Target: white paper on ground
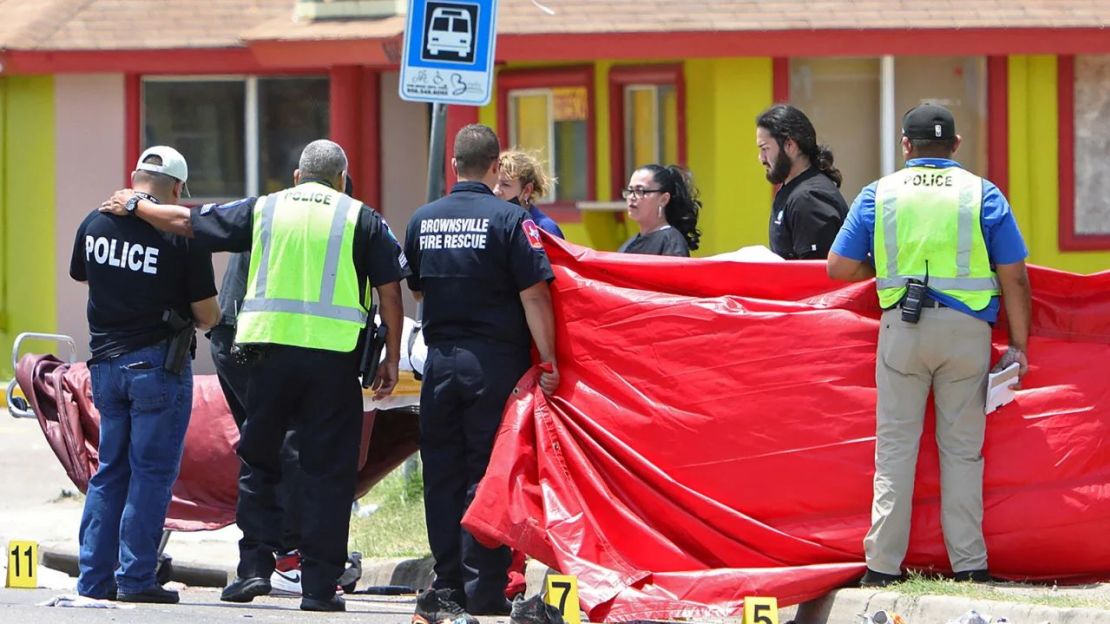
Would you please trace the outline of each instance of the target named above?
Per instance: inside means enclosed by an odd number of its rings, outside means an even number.
[[[109,609],[134,609],[133,605],[122,604],[105,600],[99,600],[77,595],[62,594],[40,603],[36,606],[53,607],[88,608]]]
[[[989,374],[988,381],[985,413],[990,414],[998,408],[1009,403],[1015,399],[1015,393],[1012,386],[1018,382],[1018,372],[1021,364],[1015,362],[1001,371]]]

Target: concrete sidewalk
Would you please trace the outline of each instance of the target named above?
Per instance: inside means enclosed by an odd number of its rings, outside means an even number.
[[[44,562],[69,573],[76,570],[77,535],[82,505],[75,489],[46,443],[36,421],[12,419],[4,409],[0,411],[0,507],[0,544],[16,538],[39,541]],[[884,609],[903,615],[909,624],[942,624],[973,609],[981,613],[1007,617],[1013,624],[1110,624],[1110,610],[1052,607],[1018,602],[982,600],[948,596],[914,597],[892,592],[858,589],[841,589],[809,603],[780,610],[780,621],[785,623],[793,618],[799,624],[853,624],[861,621],[858,615]],[[174,579],[192,586],[222,586],[235,569],[239,531],[233,526],[216,531],[173,534],[165,551],[173,557]],[[432,578],[430,559],[365,559],[360,586],[404,585],[416,588],[428,587]],[[59,591],[72,591],[76,580],[65,574],[42,568],[40,584],[51,589],[40,601]],[[16,590],[4,590],[0,606],[10,605],[6,615],[25,614],[31,603]],[[398,612],[411,613],[412,601],[366,604],[367,609],[396,619]],[[1097,596],[1110,602],[1110,583],[1095,586],[1057,589],[1062,595]],[[532,561],[528,569],[528,595],[541,591],[547,567]],[[211,591],[189,601],[215,602],[203,607],[204,621],[224,621],[212,614],[222,605]],[[1030,586],[1014,586],[1001,591],[1017,593],[1046,590]],[[258,605],[257,617],[270,616],[275,606],[268,603]],[[227,619],[241,618],[246,614],[236,608]],[[166,622],[186,621],[173,614]],[[128,617],[119,621],[145,621]],[[90,621],[67,619],[55,621]]]

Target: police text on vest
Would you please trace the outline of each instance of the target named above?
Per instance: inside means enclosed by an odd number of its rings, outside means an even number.
[[[145,246],[136,243],[122,242],[104,237],[94,237],[88,234],[85,241],[86,262],[94,261],[98,264],[112,266],[153,275],[157,275],[157,264],[159,249],[155,247]]]

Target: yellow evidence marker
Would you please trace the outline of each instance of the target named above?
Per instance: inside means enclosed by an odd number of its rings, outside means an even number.
[[[773,597],[745,597],[743,601],[743,624],[779,624],[778,610],[777,605],[777,599]]]
[[[6,588],[28,588],[33,589],[37,587],[38,546],[35,541],[14,540],[8,543],[8,558],[6,582]]]
[[[577,579],[574,575],[548,575],[545,584],[546,588],[545,597],[545,602],[559,610],[567,624],[581,624]]]

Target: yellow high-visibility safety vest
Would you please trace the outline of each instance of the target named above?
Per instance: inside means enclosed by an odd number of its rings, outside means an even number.
[[[244,301],[237,322],[236,343],[278,344],[343,352],[352,351],[367,318],[367,307],[361,299],[357,273],[352,260],[354,235],[361,203],[322,184],[310,182],[258,199],[254,209],[252,252]]]
[[[930,288],[954,298],[976,311],[986,308],[992,297],[999,294],[997,278],[992,270],[980,220],[983,182],[981,178],[960,168],[907,167],[878,181],[875,198],[874,252],[877,288],[881,306],[885,309],[895,306],[905,294],[907,279],[927,280]]]

